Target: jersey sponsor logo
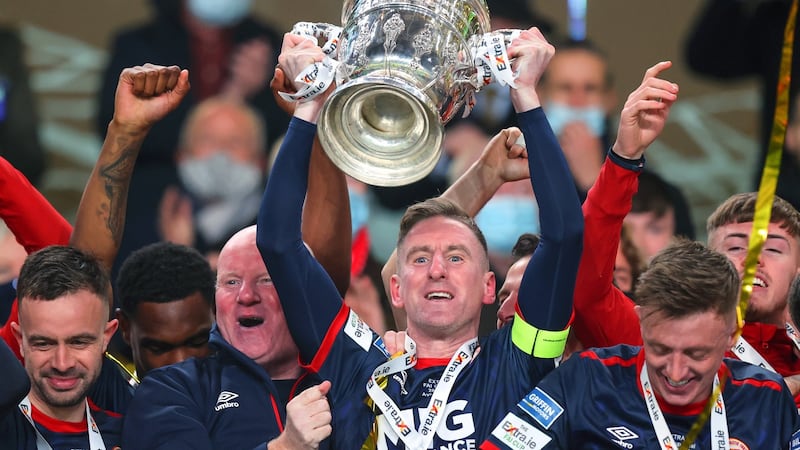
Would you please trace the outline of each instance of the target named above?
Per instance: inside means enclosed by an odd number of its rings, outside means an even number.
[[[437,408],[444,408],[442,420],[435,431],[435,435],[433,448],[437,450],[474,450],[478,448],[474,437],[475,429],[474,420],[466,400],[455,400]],[[383,450],[405,448],[399,437],[389,425],[388,420],[397,424],[401,423],[405,426],[412,426],[418,430],[427,417],[420,417],[426,413],[426,408],[408,409],[392,412],[390,407],[389,417],[382,414],[378,418],[377,450]],[[406,428],[400,427],[402,433]]]
[[[223,391],[219,394],[215,409],[214,407],[215,411],[220,411],[224,409],[231,408],[239,408],[239,403],[233,400],[239,397],[239,395],[235,393],[228,391]]]
[[[800,450],[800,430],[796,430],[792,435],[790,442],[790,450]]]
[[[368,326],[362,321],[354,311],[350,310],[348,319],[344,327],[344,333],[348,336],[365,351],[369,351],[370,346],[372,343],[372,333]]]
[[[391,356],[386,348],[385,344],[382,338],[383,337],[379,337],[373,342],[373,346],[380,350],[387,358]]]
[[[540,448],[550,442],[551,438],[512,413],[507,413],[498,426],[492,431],[492,435],[508,448],[522,450],[531,450]]]
[[[518,406],[546,429],[549,429],[557,418],[563,413],[564,409],[544,391],[537,387],[521,400],[518,404]]]
[[[623,448],[629,449],[633,449],[633,444],[627,441],[640,438],[639,436],[627,427],[623,426],[615,426],[606,428],[606,430],[615,438],[611,440],[618,445]]]

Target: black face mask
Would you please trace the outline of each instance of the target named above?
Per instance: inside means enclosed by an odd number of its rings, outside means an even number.
[[[10,313],[13,302],[16,297],[16,291],[11,281],[7,283],[0,284],[0,324],[4,324],[7,320]]]

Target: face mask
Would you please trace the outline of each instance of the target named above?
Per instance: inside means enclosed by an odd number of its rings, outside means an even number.
[[[246,16],[251,11],[252,0],[188,0],[187,5],[189,12],[199,20],[209,25],[223,27],[231,26],[237,23]]]
[[[369,215],[369,208],[365,193],[359,193],[349,190],[349,196],[351,219],[353,237],[361,229],[366,226]]]
[[[511,105],[510,90],[508,86],[502,86],[497,83],[492,83],[483,87],[475,96],[475,104],[470,114],[470,116],[489,126],[496,126],[503,123],[508,117],[513,110]]]
[[[188,158],[178,165],[178,172],[181,180],[189,193],[202,201],[208,202],[214,200],[234,200],[244,197],[260,187],[262,176],[261,170],[252,166],[234,161],[223,151],[217,151],[211,157],[203,159]]]
[[[476,217],[476,222],[484,234],[490,251],[505,255],[510,255],[514,245],[521,234],[526,233],[539,233],[539,227],[538,206],[533,199],[521,196],[501,195],[492,198],[482,209]]]
[[[548,121],[555,135],[559,136],[566,125],[572,122],[583,122],[595,137],[601,137],[605,131],[605,112],[598,106],[593,106],[582,108],[574,108],[558,102],[551,102],[546,105],[545,112]]]

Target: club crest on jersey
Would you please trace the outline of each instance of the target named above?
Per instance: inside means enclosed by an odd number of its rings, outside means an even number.
[[[517,406],[524,411],[546,429],[549,429],[555,421],[564,411],[563,407],[560,405],[541,389],[537,387],[522,399]]]
[[[545,445],[551,441],[551,438],[512,413],[507,413],[498,426],[492,431],[492,436],[499,440],[503,444],[512,449],[529,450],[537,449]]]
[[[730,450],[750,450],[749,446],[740,440],[735,438],[730,438],[729,441],[729,446]],[[796,448],[793,443],[790,447],[791,449],[795,449]],[[794,435],[792,441],[794,444]]]
[[[800,450],[800,430],[796,430],[793,434],[791,438],[790,445],[790,450]]]

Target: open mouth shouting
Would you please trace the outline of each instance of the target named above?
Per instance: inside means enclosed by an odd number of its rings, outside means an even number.
[[[245,328],[250,328],[255,327],[261,325],[264,321],[264,317],[252,316],[243,316],[238,318],[238,324]]]

